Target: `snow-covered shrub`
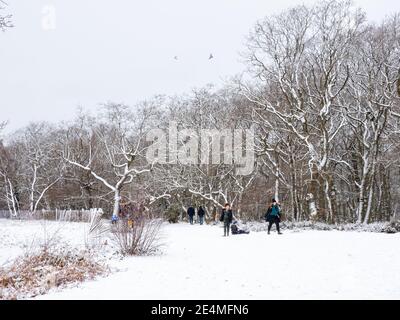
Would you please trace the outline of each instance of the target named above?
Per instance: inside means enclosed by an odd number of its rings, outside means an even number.
[[[156,253],[162,244],[161,245],[160,231],[162,224],[162,219],[151,219],[139,218],[132,220],[120,220],[113,226],[112,231],[115,240],[120,249],[120,252],[124,255],[150,255]]]
[[[171,204],[167,209],[165,213],[166,213],[166,220],[170,223],[178,223],[178,222],[182,209],[179,205],[175,204]]]
[[[390,222],[392,223],[384,222],[380,222],[372,223],[367,225],[363,224],[328,224],[320,222],[316,222],[306,221],[295,222],[283,221],[281,224],[281,230],[290,230],[294,231],[307,230],[332,231],[330,230],[347,231],[365,232],[384,233],[395,233],[400,232],[400,222]],[[268,223],[254,222],[247,222],[250,230],[256,232],[267,231],[268,227]]]
[[[87,279],[92,279],[98,275],[105,273],[108,269],[106,266],[96,261],[94,257],[87,251],[80,251],[63,246],[58,248],[42,248],[38,251],[28,253],[18,258],[10,265],[0,269],[0,299],[15,299],[31,297],[43,294],[52,288],[64,286],[71,283],[81,282]]]
[[[109,224],[103,219],[103,215],[101,212],[97,212],[91,216],[90,221],[89,228],[85,234],[85,243],[86,247],[92,248],[96,248],[104,244],[107,240],[103,241],[105,236],[109,233],[110,229]]]
[[[400,221],[393,220],[383,228],[383,232],[390,233],[395,233],[400,232]]]

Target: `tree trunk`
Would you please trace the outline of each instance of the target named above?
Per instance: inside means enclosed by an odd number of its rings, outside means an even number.
[[[359,187],[359,195],[357,211],[357,222],[359,225],[362,221],[364,206],[366,187],[367,178],[368,170],[368,163],[365,159],[365,162],[363,168],[363,174]]]
[[[276,165],[275,172],[275,191],[274,196],[275,200],[279,203],[279,196],[280,180],[279,182],[280,171],[279,160],[279,156],[278,152],[275,152],[275,161]]]
[[[292,212],[293,221],[298,221],[299,217],[299,208],[297,190],[297,178],[295,165],[294,152],[293,150],[289,150],[291,151],[290,156],[290,162],[289,160],[291,175],[291,192],[292,206],[293,214]]]
[[[376,167],[375,163],[374,163],[371,174],[371,178],[369,189],[368,202],[365,216],[363,224],[368,224],[370,217],[372,206],[373,197],[375,180],[375,167]]]
[[[318,217],[318,211],[319,211],[317,207],[316,196],[318,193],[318,183],[317,179],[318,177],[318,173],[315,169],[315,164],[311,169],[311,180],[309,186],[308,199],[309,213],[311,216],[312,220],[316,220]]]
[[[120,194],[120,190],[118,189],[116,189],[114,193],[114,202],[113,213],[113,217],[117,217],[119,216],[120,202],[121,198]]]
[[[34,165],[33,172],[33,178],[31,186],[30,199],[30,212],[34,212],[35,210],[35,200],[34,202],[35,187],[37,179],[37,167],[38,166]]]
[[[15,218],[16,216],[17,218],[19,209],[16,196],[14,192],[14,188],[12,184],[10,179],[7,179],[8,181],[10,192],[10,198],[12,206],[13,211],[12,214]]]
[[[330,191],[330,186],[329,181],[328,179],[324,179],[325,181],[325,187],[324,189],[325,197],[327,205],[327,209],[328,209],[326,222],[330,224],[333,220],[333,210],[331,198]]]

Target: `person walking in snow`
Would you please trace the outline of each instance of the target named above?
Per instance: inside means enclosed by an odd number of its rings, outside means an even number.
[[[220,221],[224,223],[224,236],[229,236],[230,226],[231,222],[232,224],[233,214],[229,203],[225,203],[224,208],[223,207],[222,212],[220,217]]]
[[[268,229],[268,234],[270,234],[270,231],[273,224],[275,223],[278,234],[282,234],[280,231],[280,225],[279,227],[280,219],[280,210],[279,205],[275,199],[272,199],[272,203],[270,205],[268,209],[265,217],[267,222],[269,222]]]
[[[193,218],[195,214],[195,210],[194,207],[191,206],[187,209],[187,213],[189,217],[189,220],[190,224],[193,224]]]
[[[198,209],[197,213],[198,215],[200,225],[203,225],[204,220],[205,212],[202,206],[201,205]]]

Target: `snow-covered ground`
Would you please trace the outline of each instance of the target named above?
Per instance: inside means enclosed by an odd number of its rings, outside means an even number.
[[[166,224],[163,230],[165,246],[161,255],[149,257],[132,257],[121,260],[116,258],[109,260],[112,267],[120,269],[109,276],[81,284],[75,287],[59,290],[53,290],[38,299],[400,299],[400,234],[327,231],[285,231],[284,235],[279,236],[274,232],[269,236],[264,232],[233,236],[226,238],[222,237],[222,228],[215,226],[205,226],[181,224],[173,225]],[[0,219],[0,264],[22,252],[21,245],[30,243],[34,233],[38,237],[44,231],[40,222],[19,222]],[[64,227],[60,235],[75,245],[84,245],[86,223],[64,223]],[[54,222],[54,229],[58,228]]]
[[[24,221],[0,219],[0,266],[8,262],[11,262],[15,257],[31,250],[44,242],[64,241],[75,246],[78,246],[85,243],[85,230],[88,226],[87,224],[79,223],[56,222],[48,221]]]
[[[89,227],[89,223],[73,222],[60,222],[40,220],[26,221],[0,219],[0,266],[6,265],[14,260],[18,256],[36,249],[40,246],[46,244],[50,246],[56,245],[61,246],[65,243],[71,247],[79,249],[85,249],[95,247],[101,249],[99,255],[101,258],[108,259],[112,258],[116,248],[109,239],[103,239],[99,240],[92,238],[88,235]],[[107,245],[102,245],[107,241]]]

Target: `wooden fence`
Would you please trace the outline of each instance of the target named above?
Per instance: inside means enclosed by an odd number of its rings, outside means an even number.
[[[35,212],[31,212],[26,210],[20,210],[16,216],[11,214],[9,210],[0,210],[0,218],[12,219],[25,220],[51,220],[56,221],[79,222],[90,222],[94,214],[103,213],[102,209],[80,210],[60,210],[57,209],[53,210],[39,210]]]

